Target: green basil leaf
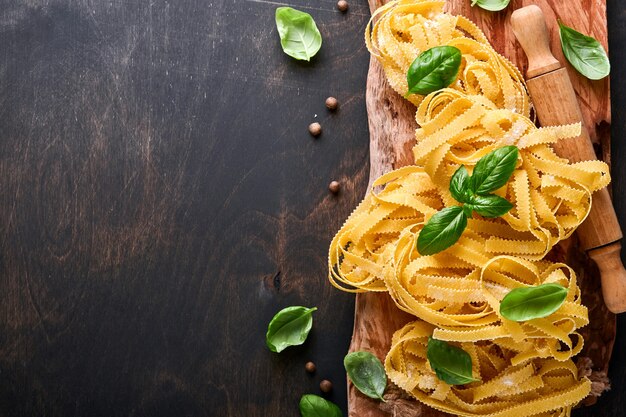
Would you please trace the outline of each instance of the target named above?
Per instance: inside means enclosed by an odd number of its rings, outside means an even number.
[[[431,255],[443,251],[457,242],[467,225],[467,218],[462,207],[458,206],[445,208],[433,215],[424,227],[419,234],[417,242],[417,249],[420,254],[424,256]]]
[[[344,366],[348,376],[358,390],[369,397],[385,401],[383,396],[387,383],[387,377],[384,367],[379,359],[369,352],[362,351],[350,353],[344,358]]]
[[[516,167],[518,156],[518,148],[515,146],[505,146],[491,152],[480,159],[475,166],[471,178],[471,190],[476,194],[485,195],[499,189],[507,183]]]
[[[298,306],[292,306],[281,310],[270,321],[266,335],[266,344],[271,351],[278,353],[290,346],[300,345],[304,343],[312,327],[313,320],[312,314],[317,308],[309,308]]]
[[[429,49],[423,52],[414,60],[409,69],[407,75],[407,81],[409,89],[408,94],[417,94],[426,95],[443,88],[447,87],[456,80],[461,63],[461,52],[458,48],[451,46],[438,46]]]
[[[509,4],[511,0],[475,0],[471,2],[471,6],[477,5],[481,8],[485,10],[492,11],[500,11],[506,8]]]
[[[464,203],[469,201],[469,197],[468,192],[470,188],[470,177],[467,170],[462,164],[456,171],[453,175],[451,179],[449,189],[453,197],[460,203]]]
[[[335,404],[319,396],[311,394],[308,394],[301,397],[299,405],[300,412],[302,417],[344,417],[339,407]]]
[[[559,31],[563,53],[572,66],[580,73],[591,80],[599,80],[610,74],[610,62],[604,49],[600,43],[592,37],[587,36],[567,26],[559,21]]]
[[[470,200],[470,205],[472,209],[482,216],[488,218],[493,218],[501,216],[507,213],[513,206],[509,201],[495,194],[484,195],[486,196],[476,195],[472,196]]]
[[[470,355],[462,349],[446,342],[429,337],[427,348],[427,358],[431,368],[436,374],[439,379],[450,385],[461,385],[478,381],[472,377],[472,361]]]
[[[468,219],[473,217],[472,216],[473,207],[471,204],[467,203],[466,203],[462,205],[462,207],[463,211]]]
[[[515,321],[524,321],[548,316],[558,310],[566,298],[568,290],[564,287],[555,283],[550,283],[532,287],[517,288],[510,291],[503,299],[500,304],[500,314],[507,319]]]
[[[275,14],[275,19],[283,51],[288,55],[296,59],[309,61],[319,50],[322,44],[322,37],[311,15],[307,13],[288,7],[277,7]]]

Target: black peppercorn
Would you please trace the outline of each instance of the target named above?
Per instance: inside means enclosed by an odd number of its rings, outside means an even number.
[[[320,390],[325,393],[329,393],[332,389],[332,383],[328,380],[322,380],[320,383]]]

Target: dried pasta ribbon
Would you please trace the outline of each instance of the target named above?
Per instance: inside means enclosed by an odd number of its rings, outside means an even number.
[[[502,256],[491,258],[480,267],[452,269],[443,262],[439,264],[420,262],[421,258],[414,250],[416,236],[407,229],[399,239],[394,260],[395,273],[386,275],[386,282],[391,296],[400,308],[437,327],[433,334],[439,340],[463,342],[488,339],[511,338],[516,342],[527,341],[537,349],[544,348],[545,357],[551,356],[561,360],[569,359],[582,349],[582,340],[575,331],[588,324],[587,309],[581,305],[580,292],[574,271],[565,264],[557,264],[533,262],[510,256]],[[546,283],[558,283],[568,289],[566,303],[547,319],[536,319],[521,323],[512,322],[499,315],[500,302],[508,292],[515,288],[540,285]],[[447,254],[452,256],[458,249],[456,244]]]
[[[402,0],[389,3],[376,11],[366,30],[365,39],[369,50],[381,63],[392,88],[404,97],[408,90],[406,74],[411,63],[422,52],[435,46],[444,45],[455,46],[461,50],[463,59],[458,80],[451,88],[458,90],[466,94],[479,96],[499,108],[505,108],[529,117],[530,111],[530,100],[521,73],[513,64],[494,50],[481,30],[469,20],[461,16],[453,16],[443,12],[445,1],[423,1]],[[420,104],[424,97],[412,94],[408,99],[416,105]]]
[[[610,178],[607,164],[599,161],[589,161],[572,164],[556,155],[551,148],[551,143],[576,136],[580,133],[580,124],[537,129],[529,119],[510,110],[490,108],[477,104],[470,105],[471,97],[450,91],[442,94],[432,94],[426,97],[418,109],[417,118],[422,126],[416,132],[417,143],[413,150],[417,166],[422,166],[443,193],[443,201],[452,201],[446,189],[452,175],[461,163],[471,172],[479,159],[487,153],[506,145],[516,145],[521,150],[517,169],[508,185],[497,193],[514,203],[515,208],[501,218],[515,230],[532,233],[533,237],[523,243],[500,238],[487,243],[487,251],[494,253],[509,253],[536,259],[542,258],[555,244],[571,235],[575,229],[587,216],[591,207],[591,193],[606,186]],[[438,101],[438,105],[431,105],[432,100]],[[431,112],[431,108],[437,109],[438,113]]]
[[[571,359],[560,362],[554,359],[535,356],[532,347],[525,346],[528,359],[522,363],[515,363],[511,360],[519,354],[506,343],[501,343],[501,339],[482,341],[469,341],[458,345],[471,355],[473,366],[473,376],[481,381],[459,386],[450,386],[439,380],[429,365],[426,354],[428,339],[435,327],[420,320],[408,324],[394,334],[391,348],[385,360],[385,368],[390,380],[421,402],[436,409],[458,416],[478,417],[569,416],[572,407],[589,394],[592,383],[585,377],[579,378],[577,368]]]
[[[451,176],[461,163],[471,170],[480,158],[492,150],[507,145],[517,145],[521,152],[519,168],[525,175],[518,173],[512,183],[500,194],[516,204],[515,209],[502,218],[516,230],[532,232],[532,240],[519,242],[497,239],[487,244],[487,250],[495,255],[498,247],[508,248],[505,252],[540,260],[558,241],[568,238],[588,214],[591,204],[591,193],[607,185],[610,180],[608,166],[601,161],[589,161],[573,164],[555,155],[550,145],[557,141],[577,136],[580,132],[580,124],[537,129],[529,118],[529,99],[521,74],[509,61],[495,52],[482,32],[465,18],[443,13],[444,2],[401,0],[389,3],[376,11],[366,31],[366,42],[371,52],[381,62],[391,86],[402,95],[407,94],[406,73],[411,63],[419,53],[434,46],[445,45],[457,46],[462,52],[463,62],[457,82],[449,87],[426,96],[410,95],[408,99],[418,106],[416,120],[421,127],[416,130],[415,165],[422,166],[442,192],[441,198],[447,206],[454,201],[446,190]],[[543,188],[547,181],[552,185]]]
[[[410,252],[415,247],[405,241],[400,242],[400,234],[411,232],[414,239],[429,217],[452,200],[448,190],[435,184],[424,168],[417,166],[408,166],[387,174],[376,181],[374,186],[385,186],[381,192],[370,192],[348,219],[333,240],[330,247],[329,264],[331,282],[338,287],[351,291],[385,291],[384,270],[393,263],[392,255],[400,245]],[[565,180],[554,177],[543,176],[539,190],[531,188],[530,179],[539,175],[531,169],[520,169],[530,165],[523,163],[506,188],[511,191],[506,195],[515,205],[514,209],[499,219],[471,219],[461,240],[451,248],[430,258],[439,259],[446,265],[481,266],[492,257],[505,254],[540,260],[559,241],[570,236],[578,225],[584,220],[590,208],[591,200],[589,190]],[[416,253],[412,253],[413,258],[420,256]],[[450,264],[450,256],[454,263]]]
[[[396,241],[402,230],[424,222],[426,215],[431,215],[443,206],[433,183],[423,169],[411,166],[390,173],[380,178],[373,186],[383,185],[390,180],[384,190],[377,194],[372,192],[365,199],[355,210],[332,241],[329,256],[329,267],[331,282],[338,288],[351,292],[368,291],[386,291],[387,288],[383,280],[384,270],[390,265]]]
[[[600,161],[571,162],[555,154],[552,144],[580,135],[581,124],[537,128],[530,118],[531,105],[522,75],[514,65],[496,52],[478,27],[464,17],[445,14],[443,0],[395,0],[375,11],[365,33],[367,48],[378,59],[393,90],[404,96],[408,90],[406,72],[417,55],[433,46],[450,45],[461,49],[462,61],[458,79],[451,86],[425,96],[410,94],[408,98],[416,107],[416,144],[413,149],[415,164],[382,175],[332,240],[329,252],[329,280],[336,287],[347,292],[387,291],[399,308],[420,319],[395,333],[385,366],[392,381],[424,403],[442,411],[463,416],[569,416],[572,407],[589,393],[591,383],[585,378],[579,379],[571,358],[582,350],[584,340],[577,331],[588,323],[587,309],[583,306],[573,270],[566,265],[548,262],[542,259],[560,241],[569,237],[590,212],[592,193],[610,182],[608,166]],[[519,150],[518,163],[509,183],[495,192],[513,204],[513,208],[501,218],[489,219],[474,215],[457,244],[433,256],[421,256],[415,248],[418,235],[430,217],[443,208],[457,204],[448,188],[451,177],[461,164],[471,172],[480,158],[504,145],[516,145]],[[500,302],[511,289],[555,282],[568,288],[566,302],[551,316],[519,323],[504,319],[499,313]],[[457,388],[441,382],[428,365],[425,352],[429,335],[461,346],[471,355],[475,376],[482,381]]]

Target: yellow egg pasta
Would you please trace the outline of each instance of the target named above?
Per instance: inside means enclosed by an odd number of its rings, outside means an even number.
[[[478,96],[483,103],[489,103],[498,108],[509,109],[525,116],[530,115],[530,102],[521,73],[512,63],[493,50],[486,37],[478,27],[463,16],[454,16],[443,12],[445,1],[426,1],[401,0],[391,2],[377,10],[372,17],[365,33],[365,39],[369,50],[381,63],[392,88],[404,97],[408,90],[406,76],[408,68],[419,53],[436,46],[443,45],[454,46],[461,50],[463,61],[458,79],[451,87],[467,95]],[[408,99],[417,106],[422,102],[423,96],[411,95]]]
[[[515,205],[514,209],[500,218],[516,231],[531,233],[532,237],[519,241],[498,237],[489,238],[486,247],[487,252],[516,254],[533,259],[541,259],[558,242],[570,236],[578,225],[585,219],[591,207],[591,193],[606,186],[610,180],[608,166],[600,161],[587,161],[573,164],[555,154],[550,145],[555,142],[578,136],[580,124],[536,129],[531,120],[510,110],[493,108],[482,104],[472,103],[472,98],[450,89],[426,97],[419,106],[416,117],[420,126],[416,133],[417,142],[413,150],[416,164],[422,166],[443,193],[442,197],[447,206],[455,203],[447,189],[451,176],[461,164],[471,171],[481,157],[498,148],[508,145],[516,145],[519,150],[518,166],[507,186],[497,192]]]
[[[563,361],[535,356],[530,350],[526,361],[516,364],[511,361],[520,353],[508,343],[502,343],[500,339],[458,343],[473,359],[473,377],[481,381],[459,386],[451,386],[438,379],[428,363],[426,352],[428,338],[435,330],[432,325],[419,320],[408,324],[394,334],[390,351],[385,360],[385,368],[391,381],[425,404],[453,415],[472,417],[486,417],[569,416],[572,407],[589,394],[591,383],[586,377],[579,378],[576,365],[570,360]]]
[[[569,416],[571,408],[589,393],[590,381],[579,377],[571,358],[582,350],[583,340],[577,330],[588,324],[587,309],[583,306],[573,270],[566,265],[548,262],[543,259],[556,243],[571,236],[590,211],[593,192],[606,186],[611,181],[607,165],[599,161],[571,162],[555,154],[552,144],[580,135],[580,124],[537,128],[530,117],[532,106],[520,71],[492,48],[482,31],[466,18],[445,13],[443,1],[415,0],[395,0],[375,11],[365,33],[368,49],[380,62],[392,88],[405,97],[408,89],[406,77],[409,66],[420,53],[435,46],[450,45],[462,50],[462,62],[457,80],[450,86],[425,96],[414,94],[406,96],[416,107],[416,143],[413,149],[414,163],[381,176],[335,236],[329,250],[329,280],[335,287],[348,292],[387,291],[399,308],[419,318],[395,334],[385,367],[392,381],[420,401],[442,411],[463,416]],[[471,173],[479,159],[493,150],[512,144],[520,150],[516,167],[508,183],[494,193],[510,201],[514,207],[502,217],[487,219],[474,214],[457,243],[445,250],[430,256],[421,256],[416,249],[418,235],[430,218],[442,208],[457,205],[449,190],[451,176],[462,164]],[[556,282],[567,289],[566,301],[550,316],[516,323],[499,315],[500,302],[512,289]],[[436,378],[426,359],[427,339],[431,337],[458,345],[471,355],[475,377],[481,381],[461,386],[450,386]]]

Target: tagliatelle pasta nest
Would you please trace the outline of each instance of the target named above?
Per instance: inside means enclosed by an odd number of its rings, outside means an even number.
[[[459,416],[518,417],[530,416],[566,416],[570,414],[571,408],[590,392],[591,383],[587,378],[579,379],[577,369],[572,361],[559,361],[555,359],[531,357],[521,363],[512,365],[511,361],[516,355],[509,344],[503,344],[500,339],[460,343],[461,347],[471,355],[473,364],[474,377],[481,381],[461,386],[451,386],[439,380],[429,366],[426,354],[427,341],[433,330],[433,326],[421,321],[416,321],[409,324],[394,334],[391,349],[385,361],[385,367],[390,379],[400,387],[422,402],[436,409]]]
[[[451,86],[425,96],[409,95],[408,99],[417,106],[416,119],[419,125],[413,152],[416,163],[378,177],[372,189],[335,236],[329,250],[330,283],[347,292],[387,291],[399,307],[420,319],[396,333],[385,366],[391,380],[420,401],[440,410],[465,416],[563,416],[590,391],[589,380],[579,377],[571,358],[582,350],[583,340],[576,330],[588,323],[587,310],[581,303],[575,273],[566,265],[547,262],[543,258],[556,243],[570,236],[591,210],[591,194],[611,181],[607,165],[599,161],[572,163],[556,155],[551,144],[580,135],[580,125],[537,128],[530,118],[531,105],[522,76],[515,66],[495,52],[482,32],[466,18],[443,13],[444,2],[399,0],[377,9],[366,32],[367,47],[382,65],[391,86],[404,97],[408,89],[406,77],[409,66],[420,53],[435,46],[452,45],[461,50],[463,58],[458,78]],[[443,208],[456,204],[448,189],[451,176],[462,164],[471,172],[479,159],[494,150],[511,144],[519,148],[518,164],[508,184],[495,192],[515,206],[506,215],[493,219],[474,216],[456,245],[434,255],[422,257],[416,250],[416,239],[429,218]],[[510,290],[546,283],[559,283],[568,289],[566,302],[551,316],[519,323],[504,319],[499,312],[500,302]],[[458,388],[438,380],[424,357],[428,335],[463,347],[469,353],[482,381]]]
[[[455,46],[462,52],[463,60],[457,81],[450,88],[460,91],[485,103],[490,102],[494,107],[511,110],[528,117],[530,113],[530,102],[521,73],[513,64],[494,50],[481,30],[467,18],[443,13],[444,1],[412,0],[400,0],[391,2],[377,10],[372,17],[365,34],[365,41],[372,55],[376,57],[383,66],[388,80],[393,89],[404,96],[408,90],[406,74],[409,67],[415,58],[422,52],[433,47],[443,45]],[[424,96],[412,95],[408,99],[418,107]]]

